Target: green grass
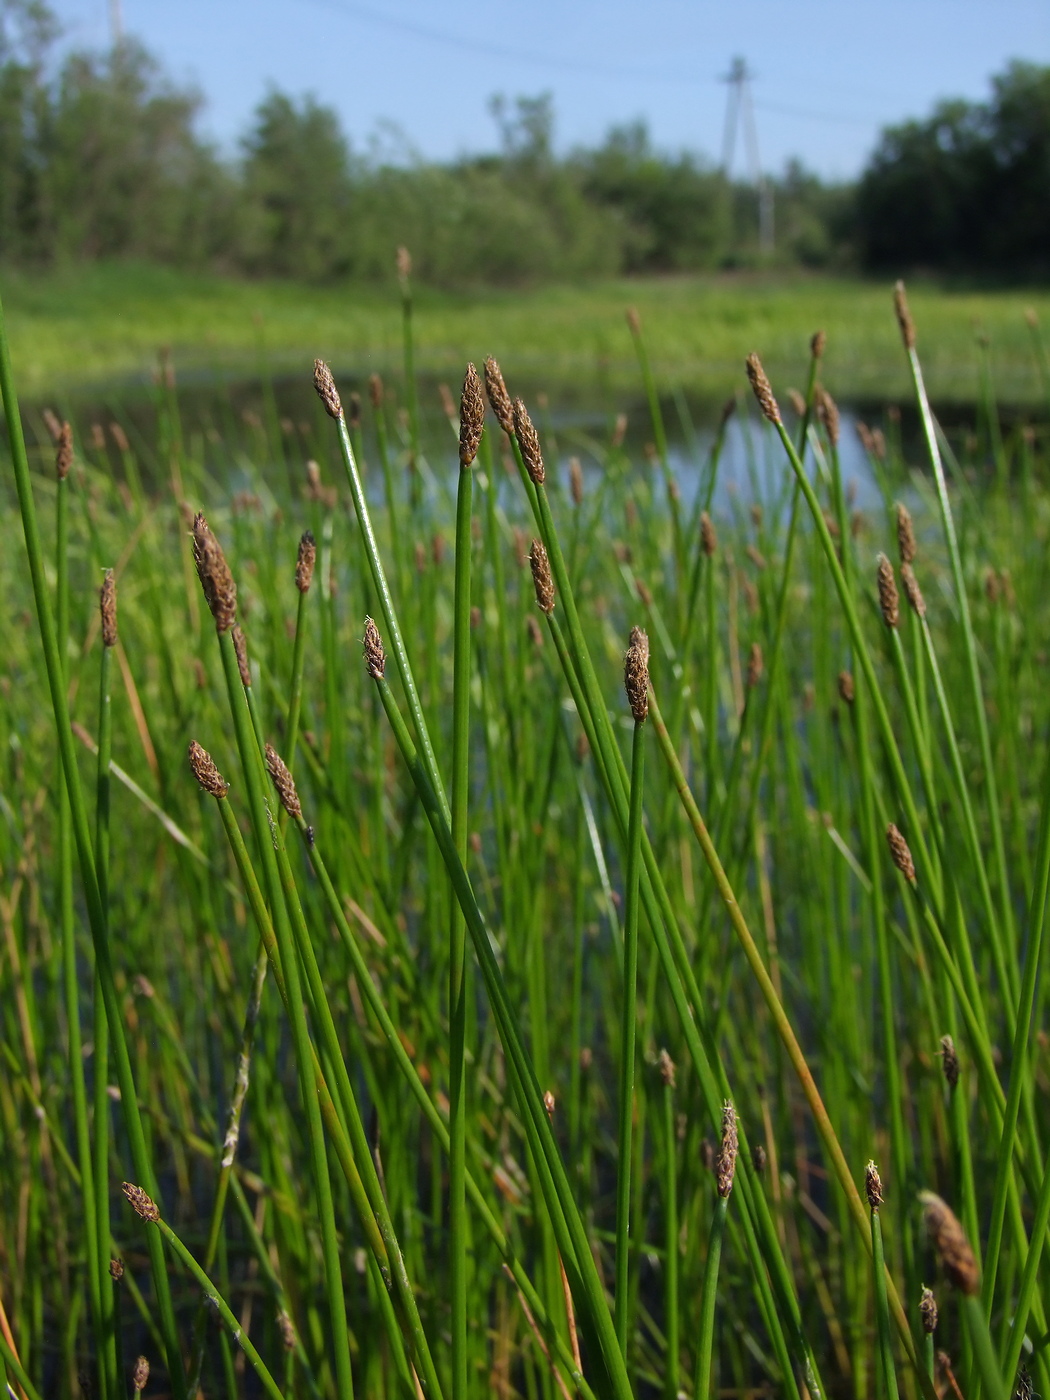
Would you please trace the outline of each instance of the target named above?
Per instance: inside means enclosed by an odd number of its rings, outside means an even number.
[[[660,381],[665,388],[681,384],[703,396],[721,397],[735,389],[744,355],[759,347],[774,376],[798,375],[798,361],[812,331],[823,326],[835,348],[831,387],[842,398],[894,400],[907,397],[910,385],[888,309],[890,285],[827,276],[737,275],[600,282],[468,295],[419,291],[418,369],[453,377],[468,358],[493,353],[512,371],[563,395],[585,396],[596,379],[621,389],[635,386],[634,356],[623,312],[633,304],[641,312]],[[149,379],[159,346],[170,345],[182,370],[252,374],[262,359],[273,372],[300,373],[318,353],[342,371],[386,373],[401,360],[401,324],[396,298],[376,287],[320,287],[197,276],[132,265],[77,268],[47,276],[11,275],[6,279],[9,332],[24,392],[34,396],[77,388],[98,389],[119,378]],[[997,388],[1004,403],[1032,403],[1041,393],[1022,313],[1030,306],[1050,320],[1050,292],[957,290],[922,284],[912,290],[930,391],[939,402],[972,403],[980,390],[974,343],[978,330],[989,336]]]
[[[839,373],[833,324],[823,362],[801,350],[773,381],[785,421],[765,422],[748,395],[751,491],[716,492],[722,437],[676,481],[659,416],[669,354],[650,302],[632,348],[651,389],[653,456],[635,460],[617,437],[579,439],[583,477],[518,407],[508,436],[490,418],[470,472],[424,416],[424,461],[391,401],[351,426],[332,397],[292,431],[217,403],[205,426],[184,416],[177,386],[157,386],[152,437],[96,437],[76,423],[73,472],[61,483],[40,415],[13,434],[1,494],[0,1059],[0,1367],[30,1395],[74,1396],[84,1370],[103,1398],[121,1396],[136,1353],[149,1356],[158,1393],[246,1396],[440,1396],[697,1397],[728,1390],[912,1400],[932,1394],[917,1308],[924,1283],[936,1290],[942,1349],[968,1397],[1003,1400],[1023,1360],[1043,1394],[1049,1383],[1040,1257],[1050,1206],[1044,1026],[1050,989],[1043,938],[1050,877],[1047,561],[1050,471],[1044,427],[1004,426],[988,392],[970,430],[942,437],[924,404],[925,299],[913,295],[921,356],[908,360],[881,289],[888,330],[927,431],[922,465],[903,458],[894,414],[878,419],[888,451],[870,462],[876,503],[855,517],[839,466],[834,413],[816,390]],[[876,554],[897,557],[898,499],[912,506],[925,614],[876,587]],[[950,1285],[925,1235],[921,1190],[948,1201],[937,1230],[975,1250]],[[632,625],[648,632],[647,714],[624,695],[624,650]],[[118,581],[119,644],[101,653],[97,592],[109,566]],[[420,363],[444,314],[425,299],[414,307]],[[296,591],[296,558],[306,529],[318,550],[310,589]],[[552,580],[536,588],[526,559],[531,538],[543,540]],[[220,549],[231,570],[249,667],[245,683]],[[876,1221],[859,1193],[872,1160],[885,1188]],[[0,387],[10,408],[14,383],[0,326]],[[294,756],[295,799],[269,744]],[[807,388],[801,419],[786,407],[786,384]],[[949,1034],[959,1054],[957,1081],[937,1051]],[[206,770],[192,740],[208,749],[230,788]],[[399,346],[402,319],[374,304]]]

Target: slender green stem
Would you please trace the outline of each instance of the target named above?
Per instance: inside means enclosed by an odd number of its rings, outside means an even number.
[[[1004,1384],[995,1353],[988,1324],[979,1296],[975,1294],[966,1294],[962,1300],[963,1320],[970,1338],[985,1400],[1007,1400],[1008,1392]]]
[[[712,1214],[702,1285],[694,1395],[697,1400],[714,1400],[712,1380],[714,1329],[721,1253],[728,1208],[728,1197],[718,1196]]]
[[[892,1344],[892,1328],[886,1286],[887,1273],[879,1212],[873,1208],[870,1212],[870,1224],[872,1248],[872,1271],[878,1341],[884,1392],[888,1400],[898,1400],[898,1390]]]
[[[305,655],[307,607],[308,590],[299,592],[294,645],[289,707],[286,733],[284,758],[289,768],[294,772],[295,758],[299,734]]]

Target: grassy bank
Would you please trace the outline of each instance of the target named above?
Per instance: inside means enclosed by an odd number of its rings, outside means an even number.
[[[809,332],[823,326],[835,348],[832,389],[843,399],[897,400],[908,393],[886,285],[818,277],[726,276],[603,282],[450,296],[418,288],[417,347],[419,369],[453,377],[468,358],[494,353],[508,368],[557,393],[573,383],[582,394],[599,378],[623,387],[635,382],[634,360],[623,311],[634,304],[643,316],[662,383],[720,398],[735,389],[744,356],[759,345],[773,374],[794,375]],[[3,281],[13,347],[25,393],[99,388],[116,379],[149,377],[160,345],[169,345],[183,370],[251,375],[263,364],[271,371],[298,373],[319,353],[347,372],[386,372],[400,361],[400,316],[396,289],[320,287],[202,277],[133,266],[83,268],[38,279],[14,274]],[[1030,306],[1050,321],[1050,292],[956,291],[919,284],[910,291],[922,326],[930,392],[941,402],[972,403],[978,396],[977,334],[987,335],[996,386],[1003,403],[1033,403],[1041,392],[1023,312]]]

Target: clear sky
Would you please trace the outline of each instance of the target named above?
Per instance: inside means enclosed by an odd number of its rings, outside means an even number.
[[[1050,0],[646,0],[473,0],[165,0],[50,0],[73,45],[95,47],[108,43],[114,3],[120,7],[124,29],[144,41],[177,80],[196,84],[207,98],[201,128],[231,151],[269,83],[295,94],[310,92],[337,109],[353,144],[361,151],[378,132],[389,149],[392,123],[413,150],[433,159],[496,147],[498,138],[487,107],[490,95],[553,93],[558,148],[599,141],[610,125],[644,117],[660,147],[698,149],[717,159],[722,149],[727,89],[722,79],[735,55],[743,56],[754,75],[753,92],[762,165],[776,171],[793,155],[827,178],[857,174],[882,125],[923,113],[940,97],[984,98],[990,76],[1016,57],[1050,65]]]

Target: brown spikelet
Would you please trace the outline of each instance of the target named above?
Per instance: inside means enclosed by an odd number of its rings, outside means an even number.
[[[926,1191],[920,1193],[928,1235],[945,1273],[952,1285],[965,1295],[976,1295],[979,1285],[979,1273],[974,1255],[961,1224],[945,1201],[934,1193]]]
[[[289,1314],[283,1308],[278,1310],[276,1318],[282,1340],[282,1344],[286,1351],[290,1352],[296,1349],[297,1341],[295,1329]]]
[[[880,553],[877,558],[877,579],[880,608],[885,625],[889,628],[897,628],[899,621],[899,597],[892,565],[886,555]]]
[[[292,774],[283,760],[272,745],[268,743],[265,747],[265,755],[266,765],[282,805],[292,819],[297,820],[302,816],[301,806]]]
[[[887,453],[885,436],[881,428],[877,428],[872,431],[871,438],[872,450],[876,459],[881,462],[885,460]]]
[[[855,698],[855,685],[852,673],[847,670],[842,670],[838,677],[838,689],[841,699],[848,705],[853,705]]]
[[[753,689],[760,683],[764,670],[764,660],[761,646],[758,642],[754,642],[751,647],[748,666],[747,679],[747,685],[749,689]]]
[[[723,1107],[721,1145],[714,1165],[718,1195],[726,1199],[732,1191],[738,1152],[738,1136],[736,1112],[731,1101],[726,1100]]]
[[[815,332],[812,336],[810,346],[812,359],[818,360],[822,358],[826,347],[826,332],[822,329]]]
[[[780,425],[781,421],[780,412],[767,377],[757,354],[753,352],[747,357],[746,364],[748,377],[755,397],[765,417],[775,425]]]
[[[701,536],[701,546],[704,553],[709,559],[716,553],[718,546],[717,535],[712,521],[707,511],[702,511],[700,520]]]
[[[191,768],[198,783],[203,790],[218,799],[225,798],[229,790],[229,786],[220,773],[210,755],[195,739],[189,744],[188,753]]]
[[[544,645],[544,638],[542,630],[538,621],[532,613],[526,614],[526,626],[533,644],[538,649]]]
[[[384,388],[382,379],[378,373],[372,373],[369,377],[369,393],[371,404],[374,410],[378,411],[382,407],[384,399]]]
[[[361,402],[359,393],[352,391],[349,397],[348,425],[352,432],[360,429],[361,423]]]
[[[865,1190],[869,1206],[872,1211],[877,1211],[883,1203],[883,1190],[880,1176],[874,1161],[868,1161],[865,1173]]]
[[[42,411],[41,415],[50,437],[53,445],[57,446],[61,436],[62,429],[62,425],[53,410],[49,407],[45,407]]]
[[[517,438],[527,472],[535,485],[543,485],[545,478],[545,469],[538,435],[523,401],[519,398],[514,401],[513,410],[514,431]]]
[[[100,610],[102,643],[105,648],[112,648],[116,646],[118,638],[117,623],[117,598],[115,577],[112,569],[107,569],[100,591]]]
[[[555,607],[555,591],[548,556],[544,546],[540,540],[534,539],[531,546],[529,558],[535,589],[537,604],[545,614],[550,615]]]
[[[635,723],[640,725],[644,723],[648,714],[648,637],[640,628],[633,628],[631,636],[631,641],[625,656],[624,680],[626,693]]]
[[[671,1089],[676,1087],[676,1067],[668,1052],[665,1048],[660,1051],[658,1059],[658,1068],[665,1086]]]
[[[246,639],[244,634],[239,625],[235,625],[231,634],[242,685],[246,688],[250,688],[252,683],[251,673],[248,658]]]
[[[109,1272],[111,1277],[115,1282],[119,1282],[123,1277],[125,1269],[124,1263],[120,1258],[112,1257],[109,1262]]]
[[[950,1089],[954,1090],[958,1084],[960,1072],[960,1065],[957,1050],[951,1035],[946,1033],[940,1040],[940,1053],[942,1061],[942,1071],[945,1079]]]
[[[398,277],[404,284],[411,275],[412,269],[412,258],[408,248],[402,245],[398,247],[396,257],[396,264]]]
[[[916,341],[915,328],[908,304],[905,288],[903,281],[898,280],[894,289],[894,308],[905,348],[909,350],[915,346]]]
[[[926,614],[926,605],[914,571],[910,563],[904,563],[901,567],[901,583],[910,606],[919,618],[924,618]]]
[[[333,376],[327,364],[319,359],[315,359],[314,366],[314,387],[326,411],[332,418],[337,420],[341,418],[343,412],[340,399]]]
[[[840,416],[838,408],[832,397],[825,389],[821,388],[818,393],[817,404],[818,416],[826,431],[830,442],[834,448],[838,445],[840,433]]]
[[[924,1286],[921,1292],[919,1304],[919,1311],[923,1330],[926,1335],[932,1335],[936,1329],[938,1321],[938,1309],[934,1295],[930,1289]]]
[[[130,452],[130,443],[124,430],[120,423],[114,421],[109,424],[110,433],[114,443],[119,451],[123,454]]]
[[[917,554],[917,546],[911,514],[903,503],[899,502],[896,505],[896,520],[900,560],[902,564],[913,564]]]
[[[56,445],[55,467],[57,479],[61,481],[67,477],[71,469],[73,458],[73,438],[71,426],[68,422],[63,422],[60,427]]]
[[[635,307],[629,307],[625,313],[627,322],[632,335],[636,336],[640,334],[641,327],[639,313]]]
[[[136,1361],[133,1373],[133,1388],[135,1393],[141,1393],[145,1388],[149,1378],[150,1370],[150,1365],[148,1360],[144,1355],[140,1355]]]
[[[857,420],[856,427],[857,434],[861,442],[863,448],[869,455],[873,455],[873,437],[872,432],[866,423],[861,420]]]
[[[366,667],[370,676],[377,681],[383,678],[385,673],[385,655],[379,631],[371,617],[366,617],[363,642]]]
[[[719,431],[723,431],[726,425],[737,409],[737,400],[735,395],[724,401],[720,414]]]
[[[492,356],[485,358],[484,377],[486,393],[493,412],[502,429],[510,436],[514,431],[514,414],[513,407],[498,361]]]
[[[295,582],[298,590],[302,595],[309,591],[311,584],[316,561],[316,544],[314,536],[310,530],[305,530],[300,539],[295,575]]]
[[[764,1173],[768,1160],[766,1149],[761,1143],[755,1143],[752,1147],[752,1161],[755,1171],[760,1174]]]
[[[205,597],[216,624],[217,631],[221,634],[233,626],[236,618],[236,587],[222,550],[203,515],[199,513],[194,517],[192,530],[194,561]]]
[[[127,1199],[139,1216],[147,1221],[155,1223],[160,1219],[160,1213],[158,1207],[144,1189],[137,1185],[129,1182],[123,1182],[122,1189]]]
[[[916,884],[916,875],[914,863],[908,844],[897,826],[893,823],[888,823],[886,830],[886,835],[892,859],[898,869],[911,884]]]
[[[461,466],[470,466],[475,459],[483,429],[485,412],[481,381],[473,363],[468,363],[463,383],[459,415],[459,453]]]
[[[574,456],[570,460],[569,466],[571,495],[575,506],[579,507],[583,503],[584,493],[584,484],[582,467],[579,458]]]
[[[549,1118],[553,1118],[556,1106],[556,1102],[555,1097],[552,1091],[548,1089],[543,1093],[543,1100],[544,1106]]]
[[[805,416],[806,410],[806,402],[802,394],[796,388],[789,388],[788,393],[788,399],[797,417],[801,419]]]

